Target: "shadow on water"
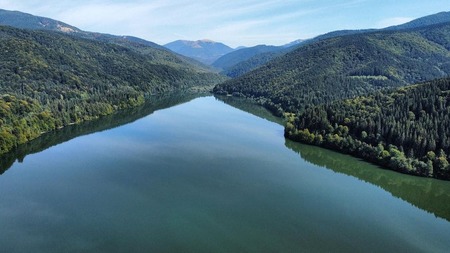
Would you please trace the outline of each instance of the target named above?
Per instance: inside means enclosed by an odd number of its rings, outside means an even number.
[[[154,112],[163,109],[187,102],[195,98],[202,96],[202,94],[191,94],[178,93],[155,97],[141,106],[117,112],[113,114],[105,116],[99,119],[90,121],[75,125],[71,125],[55,131],[47,133],[31,141],[19,146],[14,150],[4,155],[0,156],[0,175],[10,168],[16,161],[21,162],[24,160],[27,155],[38,153],[53,146],[63,143],[77,137],[93,133],[110,129],[133,122]]]
[[[238,109],[249,113],[272,122],[282,125],[283,125],[283,119],[280,118],[275,116],[269,111],[262,106],[257,104],[256,103],[245,98],[241,98],[228,96],[221,96],[215,95],[216,99],[225,103],[233,107]]]
[[[390,193],[395,197],[402,199],[419,208],[428,212],[432,213],[436,216],[450,221],[450,182],[433,179],[410,176],[387,170],[360,160],[356,158],[318,147],[297,143],[286,139],[285,146],[297,153],[305,160],[320,167],[326,168],[335,172],[351,176],[363,181],[379,187]],[[250,113],[256,116],[281,124],[282,120],[272,115],[266,110],[260,106],[241,98],[225,97],[216,97],[220,100],[236,108]]]
[[[402,199],[419,208],[425,210],[449,221],[450,221],[450,183],[446,181],[426,178],[422,178],[403,174],[383,169],[375,165],[369,164],[351,156],[341,154],[321,148],[302,144],[286,140],[285,146],[299,154],[302,158],[311,163],[331,170],[335,172],[355,177],[363,181],[377,186],[389,192],[396,197]]]

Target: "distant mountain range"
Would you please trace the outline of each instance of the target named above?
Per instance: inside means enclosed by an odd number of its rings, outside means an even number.
[[[385,30],[400,30],[417,28],[436,24],[445,23],[450,21],[450,12],[441,12],[439,13],[430,15],[416,19],[413,20],[404,24],[389,27],[382,29]]]
[[[233,71],[236,69],[241,69],[246,67],[242,66],[238,64],[243,63],[242,65],[249,64],[248,62],[244,62],[257,55],[269,55],[271,58],[277,55],[281,54],[285,51],[289,51],[288,47],[289,48],[296,46],[305,41],[300,39],[291,42],[287,44],[281,46],[263,45],[259,45],[251,47],[247,47],[239,48],[217,59],[212,65],[217,68],[223,70],[223,73],[231,77],[235,77],[241,75]],[[259,62],[257,64],[254,60],[251,65],[261,65],[264,60],[260,60],[269,57],[260,57],[262,58],[255,61]]]
[[[239,77],[218,85],[214,90],[219,93],[237,94],[248,97],[264,99],[282,109],[289,111],[296,111],[309,105],[323,103],[364,94],[381,88],[396,87],[450,75],[450,22],[446,23],[403,30],[383,30],[329,38],[309,43],[279,57],[258,68]]]
[[[68,34],[74,35],[80,37],[105,41],[110,42],[115,42],[119,44],[122,44],[126,42],[131,43],[135,43],[162,49],[163,47],[155,43],[141,39],[136,37],[128,36],[120,36],[91,32],[84,31],[78,28],[56,20],[44,17],[36,16],[30,14],[17,11],[11,11],[0,9],[0,24],[14,27],[18,28],[36,30],[45,30],[61,32]]]
[[[450,106],[449,97],[450,77],[450,21],[445,22],[449,17],[448,12],[434,15],[415,20],[403,25],[376,30],[339,31],[327,34],[303,43],[284,54],[270,60],[263,65],[238,77],[217,85],[214,89],[215,94],[237,96],[249,98],[263,105],[277,115],[284,116],[287,121],[285,128],[285,136],[295,141],[317,145],[353,155],[403,173],[450,180],[450,164],[448,160],[450,152],[449,134],[450,124],[448,117]],[[410,87],[411,84],[424,82],[430,80],[428,84]]]
[[[229,69],[243,61],[248,59],[256,55],[270,52],[279,51],[281,47],[262,45],[252,47],[244,48],[237,50],[231,52],[222,56],[212,63],[212,66],[224,70]]]
[[[249,47],[238,47],[234,49],[222,43],[209,40],[201,40],[195,41],[179,40],[163,45],[167,48],[177,53],[197,60],[201,62],[212,66],[222,71],[226,76],[235,77],[243,74],[238,72],[246,67],[238,64],[242,63],[247,66],[250,63],[244,62],[255,56],[263,55],[255,61],[251,62],[251,66],[259,66],[267,62],[267,59],[271,59],[288,51],[288,48],[301,44],[304,40],[299,39],[282,46],[260,45]],[[246,69],[245,72],[247,72],[251,69]],[[265,57],[266,53],[270,57]]]
[[[444,23],[450,21],[450,12],[442,12],[420,18],[419,18],[401,25],[393,26],[382,29],[345,30],[335,31],[324,34],[311,39],[295,41],[286,45],[274,48],[270,47],[263,51],[260,46],[246,48],[238,52],[232,52],[230,56],[225,55],[212,64],[214,67],[221,69],[223,74],[233,78],[238,77],[267,63],[274,58],[281,56],[299,47],[327,39],[342,36],[366,33],[385,30],[387,31],[411,29],[436,24]]]
[[[406,173],[450,179],[450,166],[447,160],[450,150],[448,140],[449,119],[448,78],[432,82],[423,88],[406,90],[402,86],[450,76],[450,12],[443,12],[414,20],[405,24],[381,29],[334,31],[306,41],[298,41],[279,47],[262,45],[246,48],[233,49],[221,43],[208,40],[192,41],[178,41],[162,46],[136,37],[111,35],[84,31],[59,21],[14,11],[0,10],[0,154],[5,153],[45,132],[112,113],[120,109],[136,106],[152,99],[152,95],[185,90],[206,91],[216,84],[214,93],[248,97],[265,106],[277,115],[288,117],[286,136],[299,140],[370,158],[374,152],[382,164]],[[229,79],[212,71],[211,64],[233,78]],[[423,122],[411,130],[411,121]],[[396,92],[380,94],[396,87]],[[404,141],[403,146],[394,147],[400,141]],[[390,110],[385,110],[384,105],[391,105]]]
[[[179,40],[169,43],[164,46],[172,51],[185,56],[190,57],[199,61],[206,64],[210,64],[220,57],[233,51],[234,49],[222,43],[209,40],[203,40],[192,41],[184,40]]]
[[[46,30],[57,31],[67,33],[83,33],[80,29],[62,22],[48,18],[36,16],[30,14],[24,13],[17,11],[11,11],[0,9],[0,24],[14,27],[18,28],[40,30]]]

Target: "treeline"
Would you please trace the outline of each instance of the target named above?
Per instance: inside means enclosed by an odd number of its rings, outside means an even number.
[[[449,113],[445,88],[441,87],[442,93],[429,87],[438,87],[449,80],[437,81],[413,92],[406,88],[389,95],[386,90],[450,76],[450,23],[436,25],[401,31],[376,31],[332,38],[305,45],[249,73],[216,86],[213,91],[218,94],[246,97],[256,101],[280,116],[287,112],[288,123],[286,127],[286,136],[295,140],[318,145],[352,154],[393,169],[406,173],[445,179],[449,179],[448,164],[449,144],[448,135],[450,131],[448,120]],[[360,97],[355,100],[345,100],[356,97]],[[372,97],[366,94],[379,94]],[[349,102],[348,108],[343,106]],[[389,104],[392,99],[395,103]]]
[[[400,172],[449,180],[450,176],[449,154],[450,152],[450,78],[436,80],[422,84],[399,88],[392,91],[377,92],[371,95],[348,99],[326,105],[310,106],[297,115],[291,114],[286,114],[287,121],[285,131],[286,137],[298,141],[321,146],[357,156]]]
[[[181,64],[170,59],[157,59],[149,47],[141,52],[118,45],[74,37],[55,32],[41,31],[30,31],[0,26],[0,87],[0,154],[8,151],[20,144],[34,138],[44,132],[72,124],[106,115],[118,110],[139,105],[152,95],[191,89],[207,89],[226,79],[217,74]]]
[[[378,90],[406,85],[444,77],[450,74],[450,23],[403,31],[381,31],[337,37],[305,45],[276,59],[261,67],[242,76],[217,85],[214,90],[218,94],[231,94],[261,101],[276,112],[294,112],[301,111],[306,105],[316,105],[367,94]]]
[[[38,137],[19,146],[12,151],[2,155],[0,161],[0,175],[8,169],[17,161],[22,162],[27,155],[40,152],[50,147],[67,141],[76,137],[112,128],[129,123],[148,115],[157,110],[164,109],[182,103],[184,103],[198,97],[199,94],[181,92],[179,93],[173,93],[165,95],[152,97],[151,101],[146,101],[143,105],[118,111],[106,116],[79,124],[72,125],[46,133]],[[54,123],[48,122],[45,113],[38,115],[34,118],[26,117],[24,122],[32,122],[33,127],[38,128],[37,131],[29,131],[29,133],[37,133],[40,131],[49,131],[54,129],[51,127]],[[4,108],[6,104],[1,104],[0,110],[1,118],[11,120],[9,116],[4,117],[5,113]],[[27,103],[26,101],[16,101],[12,103],[9,102],[10,105],[18,104],[19,107]],[[10,143],[14,144],[15,137],[10,135]],[[19,108],[16,107],[10,114],[17,113]],[[20,125],[20,122],[16,122],[12,125]],[[10,96],[8,100],[15,99]],[[25,129],[23,127],[15,129]],[[22,132],[21,136],[26,136]],[[40,111],[37,107],[37,112]],[[32,136],[27,138],[31,139]]]

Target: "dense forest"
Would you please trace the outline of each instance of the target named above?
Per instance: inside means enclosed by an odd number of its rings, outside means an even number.
[[[279,116],[285,115],[288,121],[285,131],[287,137],[297,141],[318,145],[354,155],[404,173],[450,180],[450,168],[447,156],[450,152],[450,126],[449,79],[442,79],[419,85],[405,88],[409,84],[446,77],[450,74],[450,23],[443,24],[400,31],[380,31],[336,37],[303,46],[249,73],[216,86],[214,90],[217,94],[228,94],[249,98],[262,104]]]
[[[245,60],[241,61],[236,64],[223,69],[221,73],[227,76],[232,78],[236,78],[241,76],[247,73],[260,67],[274,59],[285,54],[290,50],[284,48],[283,50],[279,50],[261,53],[255,55]]]
[[[450,145],[450,78],[436,80],[422,84],[399,88],[392,91],[377,92],[370,95],[339,101],[328,105],[310,106],[297,115],[287,114],[288,121],[285,130],[285,135],[289,138],[301,142],[318,145],[354,155],[404,173],[450,180],[450,167],[449,163]]]
[[[252,98],[259,101],[280,115],[284,111],[295,112],[301,110],[307,105],[316,105],[366,94],[382,89],[392,87],[397,87],[447,76],[450,72],[450,22],[406,31],[386,31],[352,35],[333,38],[321,41],[301,47],[261,67],[242,76],[217,85],[214,90],[218,94],[230,94]]]
[[[316,43],[327,39],[350,35],[362,34],[379,31],[396,31],[419,28],[427,26],[440,24],[450,22],[450,12],[442,12],[419,18],[401,25],[387,27],[382,29],[343,30],[334,31],[309,39],[303,40],[295,44],[276,47],[264,45],[241,49],[228,54],[218,59],[213,65],[214,66],[222,70],[225,75],[234,78],[238,77],[262,66],[272,60],[305,45]]]
[[[110,43],[80,38],[55,32],[25,30],[0,26],[0,103],[0,154],[9,151],[18,145],[34,138],[45,132],[65,126],[109,114],[120,109],[136,106],[143,103],[153,95],[175,91],[193,89],[209,89],[215,84],[224,80],[222,76],[194,66],[180,63],[164,58],[157,58],[149,46],[142,51]],[[161,55],[161,51],[155,51],[157,55]]]
[[[48,148],[70,140],[80,136],[102,131],[126,124],[132,122],[150,114],[157,110],[163,109],[187,102],[199,96],[197,93],[189,93],[181,92],[179,93],[172,93],[154,97],[140,106],[124,109],[94,120],[87,121],[80,124],[75,124],[43,134],[37,138],[20,145],[12,151],[2,155],[0,161],[0,175],[12,166],[16,160],[21,162],[25,159],[27,155],[40,152]]]
[[[169,65],[176,68],[180,68],[198,71],[199,68],[208,71],[212,71],[212,68],[190,58],[181,55],[175,54],[164,47],[157,44],[156,43],[132,36],[122,36],[93,32],[84,31],[75,27],[57,20],[33,15],[16,11],[0,10],[0,25],[9,26],[22,29],[37,30],[43,30],[63,33],[76,37],[114,44],[126,47],[147,56],[155,63]]]
[[[245,48],[234,51],[223,56],[216,60],[212,65],[212,66],[217,68],[221,70],[223,74],[233,78],[240,76],[258,67],[263,65],[276,57],[284,54],[294,49],[292,49],[281,46],[273,46],[260,45],[252,47]]]

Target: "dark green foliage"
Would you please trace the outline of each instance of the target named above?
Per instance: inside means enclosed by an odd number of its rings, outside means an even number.
[[[404,173],[446,179],[450,179],[450,167],[446,156],[450,153],[449,144],[450,122],[449,118],[450,108],[448,93],[449,80],[447,79],[420,86],[400,89],[389,94],[386,90],[414,83],[445,77],[450,74],[450,22],[418,29],[405,31],[386,31],[344,36],[321,41],[301,47],[269,63],[258,69],[233,80],[217,85],[214,90],[218,94],[229,94],[250,98],[259,102],[279,116],[288,111],[286,127],[285,132],[287,137],[297,141],[318,145],[352,154]],[[360,97],[353,100],[342,100],[368,94],[376,94],[368,97]]]
[[[16,160],[21,162],[25,159],[27,155],[40,152],[50,147],[70,140],[76,137],[117,127],[134,121],[150,114],[157,110],[164,109],[182,103],[189,101],[201,95],[196,93],[173,93],[166,95],[152,97],[144,104],[140,106],[124,109],[98,119],[72,125],[46,133],[30,141],[18,146],[17,148],[1,156],[0,163],[0,175],[12,166]],[[40,116],[36,119],[32,127],[41,127],[40,130],[45,131],[53,130],[52,125],[45,121],[49,118]],[[10,104],[18,104],[19,107],[27,103],[26,101],[15,102]],[[0,137],[5,142],[7,133],[0,133],[4,137]],[[5,104],[1,103],[0,111],[4,112],[3,108]],[[14,119],[14,114],[8,117]],[[10,97],[8,100],[15,99]],[[28,120],[30,117],[24,119]]]
[[[148,56],[152,61],[159,64],[163,63],[174,67],[197,71],[200,69],[211,72],[212,68],[202,64],[190,58],[174,54],[164,47],[152,42],[132,36],[121,36],[99,33],[83,31],[77,28],[56,20],[48,18],[36,16],[16,11],[0,10],[0,24],[13,27],[34,30],[44,30],[65,33],[77,37],[124,46],[137,52]]]
[[[223,70],[222,73],[232,78],[239,77],[261,66],[262,66],[270,61],[276,59],[274,58],[284,55],[291,50],[283,48],[283,49],[266,52],[257,54],[247,59],[241,61],[234,65],[228,67]]]
[[[17,28],[30,29],[51,30],[55,31],[76,32],[82,32],[78,28],[74,27],[62,22],[47,18],[43,17],[36,16],[21,12],[17,11],[11,11],[0,9],[0,24],[5,25],[12,26]]]
[[[450,151],[450,78],[433,81],[423,84],[400,88],[393,91],[378,92],[371,95],[349,99],[325,105],[307,107],[304,111],[296,116],[289,114],[285,132],[286,136],[294,140],[318,145],[352,154],[404,173],[450,180],[450,167],[447,159]]]
[[[389,27],[382,29],[344,30],[330,32],[313,38],[301,41],[288,48],[278,47],[278,50],[274,50],[269,52],[261,52],[250,57],[250,58],[244,56],[240,62],[233,62],[233,64],[225,67],[220,64],[217,67],[224,69],[223,73],[230,77],[238,77],[262,66],[275,58],[283,55],[300,47],[319,42],[328,39],[344,36],[370,33],[378,31],[396,31],[419,28],[422,28],[426,26],[435,25],[450,22],[450,12],[442,12],[439,13],[420,18],[401,25]],[[253,48],[249,48],[249,50],[253,50]],[[233,59],[237,59],[237,57],[233,57]]]
[[[4,153],[15,147],[20,143],[24,143],[35,138],[42,133],[56,128],[55,119],[50,115],[49,111],[44,110],[37,101],[29,98],[25,99],[19,99],[14,96],[9,95],[5,95],[0,98],[0,154]]]
[[[269,46],[263,45],[259,45],[257,46],[240,49],[229,53],[221,57],[211,65],[223,71],[223,73],[230,77],[237,77],[254,69],[264,64],[273,58],[277,53],[274,52],[286,50],[284,47]]]
[[[450,53],[449,49],[450,37],[450,23],[402,32],[391,31],[346,36],[329,39],[301,47],[259,68],[240,77],[216,86],[214,90],[217,94],[232,94],[252,98],[272,107],[277,111],[297,112],[308,105],[316,105],[361,95],[385,88],[396,87],[446,76],[450,73]]]
[[[156,50],[146,47],[144,52],[113,44],[74,37],[60,33],[44,31],[30,31],[0,26],[0,130],[0,154],[8,151],[20,144],[34,138],[44,132],[75,123],[96,118],[113,112],[120,109],[136,106],[143,103],[145,98],[153,94],[160,94],[174,91],[192,89],[206,89],[215,83],[225,80],[221,76],[189,65],[163,58],[153,57],[161,54],[162,50]]]

